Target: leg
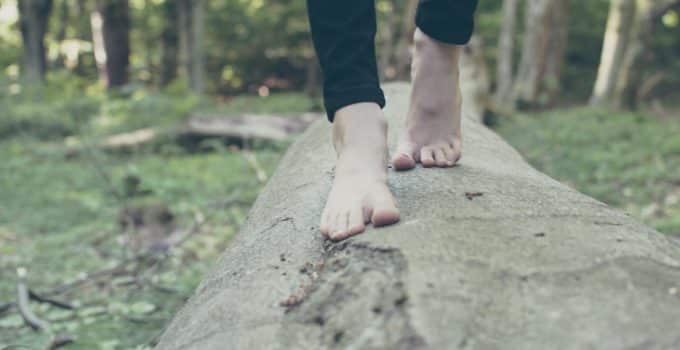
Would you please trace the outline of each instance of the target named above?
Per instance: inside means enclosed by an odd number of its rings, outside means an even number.
[[[413,87],[411,95],[411,103],[404,130],[400,138],[396,153],[392,161],[396,170],[412,169],[418,161],[425,167],[449,167],[454,165],[461,156],[461,141],[460,114],[461,98],[459,88],[458,58],[461,49],[459,45],[464,45],[470,38],[473,26],[473,15],[477,0],[421,0],[416,17],[417,30],[414,35],[415,49],[412,65],[412,73]]]
[[[369,0],[307,0],[312,36],[324,77],[324,102],[329,119],[333,123],[333,141],[338,157],[336,165],[334,182],[321,218],[320,230],[326,236],[337,241],[364,231],[366,223],[372,222],[376,226],[391,224],[399,220],[399,213],[386,183],[387,146],[386,142],[387,124],[381,109],[385,102],[378,80],[374,44],[374,37],[376,29],[374,3]]]

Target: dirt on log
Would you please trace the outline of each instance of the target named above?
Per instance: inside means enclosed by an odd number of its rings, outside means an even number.
[[[399,224],[379,229],[370,228],[363,234],[337,244],[323,240],[318,231],[318,220],[333,177],[334,154],[329,142],[329,124],[321,119],[292,146],[250,212],[247,223],[160,339],[157,349],[625,349],[680,349],[680,240],[658,233],[627,216],[546,176],[529,166],[511,146],[479,123],[464,118],[464,155],[459,166],[448,169],[419,169],[401,173],[389,172],[389,183],[398,200],[403,218]],[[407,108],[408,84],[386,85],[392,134]]]

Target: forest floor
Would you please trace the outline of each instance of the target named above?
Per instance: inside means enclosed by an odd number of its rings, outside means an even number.
[[[154,342],[166,323],[193,292],[200,280],[244,220],[251,205],[265,182],[257,173],[271,174],[288,143],[253,144],[248,151],[214,140],[203,141],[197,149],[187,149],[175,144],[150,145],[131,152],[110,152],[88,147],[74,155],[70,146],[79,140],[83,143],[110,134],[176,122],[189,108],[229,115],[252,113],[300,114],[312,109],[312,101],[302,95],[285,94],[267,98],[245,97],[219,104],[203,104],[188,99],[157,95],[138,96],[127,100],[109,99],[94,101],[101,104],[90,126],[82,127],[67,118],[72,114],[91,113],[90,107],[77,99],[39,107],[28,102],[5,105],[8,114],[0,123],[0,285],[0,349],[42,349],[58,335],[65,333],[76,340],[65,349],[146,349]],[[50,323],[50,331],[36,332],[25,325],[15,306],[18,268],[26,268],[26,284],[30,290],[68,304],[61,306],[32,300],[29,305],[36,315]],[[174,234],[188,238],[173,249],[137,259],[138,255]]]
[[[610,205],[619,208],[648,225],[662,232],[680,236],[680,136],[680,112],[666,119],[647,113],[635,113],[582,108],[572,108],[527,115],[517,115],[500,121],[495,130],[518,150],[530,164],[552,177],[586,194]]]
[[[270,175],[288,144],[253,145],[247,151],[209,140],[191,151],[174,144],[157,145],[132,152],[105,152],[90,148],[74,155],[67,146],[117,132],[177,121],[191,109],[217,110],[223,114],[256,113],[297,114],[311,110],[316,102],[297,94],[237,98],[224,103],[203,105],[199,101],[140,93],[126,100],[112,99],[89,101],[76,98],[41,107],[29,102],[1,106],[10,112],[0,123],[0,311],[0,348],[43,348],[58,334],[67,334],[76,340],[66,349],[145,349],[151,346],[167,322],[188,297],[242,223],[264,182],[258,178],[251,159],[256,159],[266,173]],[[587,194],[627,212],[663,232],[680,235],[680,123],[680,118],[666,121],[647,115],[578,108],[502,118],[495,128],[537,168]],[[26,285],[33,291],[69,305],[32,301],[29,305],[40,318],[50,322],[50,331],[37,332],[24,325],[15,305],[18,267],[27,269]],[[151,247],[173,232],[185,233],[186,240],[166,251],[137,258],[141,247]],[[95,119],[82,116],[95,113]]]

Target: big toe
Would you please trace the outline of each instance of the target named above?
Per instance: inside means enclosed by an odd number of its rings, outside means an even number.
[[[408,170],[414,168],[416,163],[412,156],[409,153],[401,152],[392,158],[392,163],[395,170]]]
[[[398,222],[400,218],[400,214],[397,208],[394,200],[391,194],[387,191],[384,193],[382,193],[375,198],[374,205],[372,213],[371,220],[374,226],[383,226],[392,224]]]

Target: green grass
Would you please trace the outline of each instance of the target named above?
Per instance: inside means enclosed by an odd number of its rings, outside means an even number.
[[[532,115],[521,115],[501,120],[497,130],[506,140],[518,149],[531,164],[540,170],[584,193],[615,207],[620,208],[662,232],[680,235],[680,136],[680,119],[662,120],[655,116],[638,113],[618,112],[586,108],[578,108],[566,110],[558,110]]]
[[[191,97],[171,96],[141,91],[126,99],[107,97],[86,97],[88,108],[76,108],[76,103],[47,99],[39,103],[18,97],[13,105],[8,98],[0,101],[15,118],[4,118],[0,126],[6,132],[0,143],[0,304],[15,300],[16,270],[20,267],[28,269],[27,282],[30,288],[40,292],[89,272],[111,267],[134,253],[123,243],[129,237],[119,220],[124,207],[166,206],[175,217],[174,224],[178,232],[189,229],[198,215],[206,218],[199,232],[159,264],[146,266],[136,275],[139,283],[127,276],[112,277],[105,283],[78,288],[58,298],[80,306],[76,311],[68,311],[35,302],[30,304],[39,316],[51,320],[51,333],[67,332],[77,339],[68,349],[140,349],[151,344],[178,309],[191,294],[212,263],[244,221],[247,211],[264,184],[257,180],[253,168],[241,151],[218,142],[207,142],[198,154],[177,145],[114,153],[94,150],[72,154],[66,152],[66,145],[74,138],[89,140],[105,135],[137,128],[175,123],[196,110],[216,110],[227,114],[256,113],[294,114],[307,111],[313,102],[299,93],[282,96],[236,98],[223,103],[200,101]],[[50,333],[37,333],[24,326],[17,312],[0,315],[0,348],[43,348],[50,338]],[[267,174],[271,174],[287,144],[269,144],[251,150]],[[136,195],[124,196],[128,178],[141,179]],[[137,232],[134,241],[152,240]],[[227,198],[236,199],[232,205],[222,205]],[[61,103],[62,109],[50,109]],[[55,131],[54,125],[66,126]]]

